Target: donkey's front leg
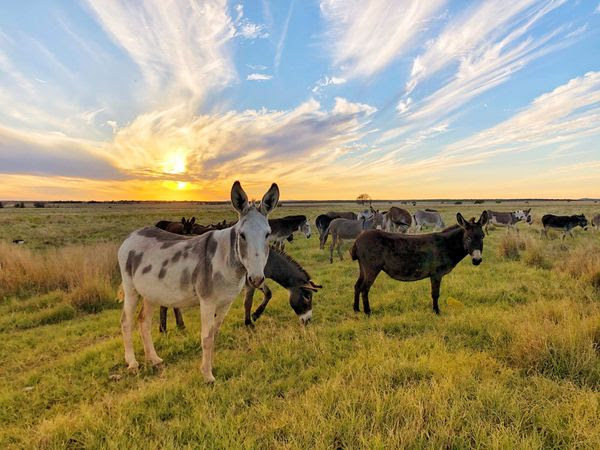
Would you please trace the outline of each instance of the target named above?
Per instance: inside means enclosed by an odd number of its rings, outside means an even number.
[[[430,279],[431,283],[431,293],[433,305],[433,309],[435,313],[436,314],[440,314],[438,302],[441,282],[441,277],[433,276],[432,275]]]
[[[269,302],[272,296],[271,290],[268,287],[264,282],[262,286],[260,289],[263,293],[263,299],[262,303],[258,306],[256,310],[252,315],[252,319],[255,321],[261,316]]]
[[[213,350],[211,353],[211,366],[215,365],[214,364],[214,346],[221,326],[227,313],[228,312],[233,301],[223,304],[217,306],[215,310],[215,319],[213,337]]]
[[[245,297],[244,301],[245,315],[245,325],[250,327],[254,326],[251,319],[251,312],[253,303],[253,299],[255,288],[246,283],[245,290]]]
[[[204,379],[208,382],[214,382],[215,379],[212,373],[212,355],[214,347],[214,338],[215,328],[214,330],[216,306],[213,299],[209,300],[201,300],[200,306],[201,308],[201,328],[202,350],[202,362],[201,369]]]

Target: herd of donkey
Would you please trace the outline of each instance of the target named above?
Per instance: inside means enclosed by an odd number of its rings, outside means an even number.
[[[288,290],[290,305],[304,325],[312,318],[312,295],[323,286],[314,282],[301,265],[284,252],[285,241],[291,241],[296,231],[311,236],[311,227],[305,215],[297,215],[274,219],[267,218],[279,203],[279,187],[274,183],[258,204],[251,202],[237,180],[231,188],[231,202],[239,217],[235,223],[224,222],[205,226],[184,218],[179,222],[161,221],[155,225],[134,231],[125,240],[117,253],[122,276],[121,296],[124,303],[121,324],[128,368],[135,371],[139,366],[134,354],[132,336],[139,295],[144,300],[138,320],[146,359],[153,365],[161,364],[162,360],[155,351],[151,334],[151,323],[154,306],[160,306],[160,332],[166,331],[167,308],[173,308],[178,326],[184,328],[184,322],[179,308],[201,305],[202,374],[207,381],[215,381],[212,373],[215,338],[234,299],[245,288],[245,322],[249,327],[262,315],[271,297],[271,292],[264,281],[269,278]],[[358,260],[360,272],[354,288],[354,311],[360,311],[359,298],[362,294],[363,313],[370,314],[369,291],[380,271],[399,281],[414,281],[430,278],[434,313],[439,314],[438,300],[442,278],[469,254],[473,265],[482,263],[483,240],[489,224],[515,228],[518,222],[532,223],[530,209],[510,212],[483,211],[478,219],[466,220],[460,213],[456,214],[457,223],[446,228],[439,212],[430,209],[418,210],[413,214],[394,206],[382,213],[372,207],[358,214],[351,212],[331,212],[317,216],[315,223],[320,235],[320,248],[324,250],[329,234],[331,238],[329,253],[332,264],[334,247],[342,260],[341,244],[344,240],[355,239],[350,251],[352,260]],[[588,222],[584,215],[560,216],[548,214],[542,217],[543,232],[546,237],[549,228],[561,230],[563,238],[578,226],[587,229]],[[263,301],[252,314],[253,295],[257,289],[263,292]],[[412,234],[408,232],[413,227],[418,232],[424,227],[434,227],[434,233]],[[592,219],[592,225],[600,229],[600,213]]]

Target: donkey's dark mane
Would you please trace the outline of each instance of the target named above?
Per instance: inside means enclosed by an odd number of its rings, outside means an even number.
[[[291,263],[302,273],[306,276],[309,281],[311,278],[307,271],[292,257],[288,254],[281,250],[277,249],[272,246],[270,246],[269,250],[276,253],[284,258]]]

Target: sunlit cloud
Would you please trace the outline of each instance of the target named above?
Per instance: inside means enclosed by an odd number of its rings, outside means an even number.
[[[342,67],[341,73],[346,77],[367,77],[379,72],[410,49],[411,44],[415,43],[415,38],[426,30],[428,21],[432,20],[446,2],[442,0],[412,0],[399,3],[394,0],[376,0],[367,2],[358,0],[321,0],[320,5],[321,12],[329,26],[327,42],[331,46],[334,65]]]

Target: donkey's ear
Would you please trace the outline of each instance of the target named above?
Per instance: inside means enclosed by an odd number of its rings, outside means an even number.
[[[481,226],[485,226],[487,224],[488,220],[488,214],[487,210],[484,210],[481,215],[477,223]]]
[[[186,222],[186,221],[185,217],[182,217],[181,222],[183,224],[187,223]]]
[[[278,203],[280,194],[279,189],[276,183],[273,183],[270,188],[267,192],[263,197],[260,204],[260,211],[262,214],[267,215],[274,210]]]
[[[460,212],[456,215],[458,225],[465,229],[468,227],[468,223],[464,218]]]
[[[196,220],[195,216],[188,222],[192,225],[194,224]]]
[[[248,198],[239,181],[235,181],[232,187],[231,192],[231,202],[234,208],[240,213],[241,213],[247,208],[248,204]]]
[[[311,286],[317,289],[319,289],[323,287],[324,286],[315,283],[311,280],[310,279],[309,283]]]

